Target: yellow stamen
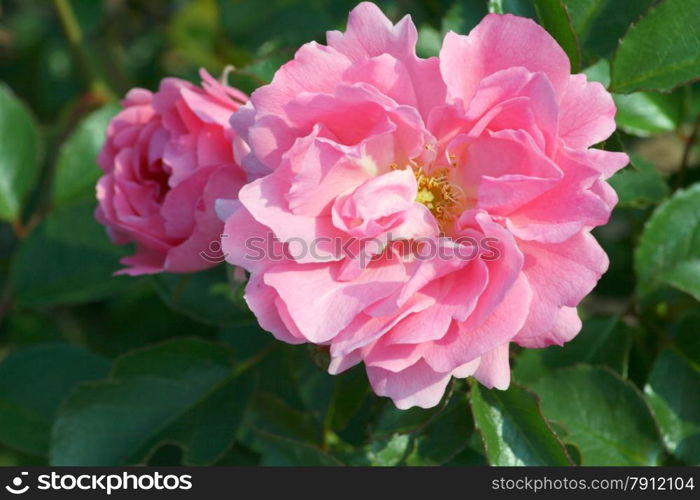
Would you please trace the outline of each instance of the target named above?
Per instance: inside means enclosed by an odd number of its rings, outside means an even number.
[[[463,192],[460,188],[449,181],[449,170],[446,168],[436,170],[427,175],[422,167],[412,168],[418,184],[416,201],[426,206],[436,218],[443,232],[447,227],[462,211],[465,197]]]

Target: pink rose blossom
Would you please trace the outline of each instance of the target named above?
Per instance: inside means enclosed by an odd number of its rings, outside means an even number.
[[[582,326],[575,307],[591,291],[609,262],[589,230],[606,222],[618,198],[605,180],[629,161],[626,155],[589,148],[614,132],[615,105],[604,87],[571,73],[567,56],[548,33],[531,20],[510,15],[489,15],[467,36],[447,33],[439,58],[422,59],[415,56],[416,30],[408,15],[394,26],[373,3],[362,3],[351,12],[346,32],[328,32],[328,45],[306,44],[277,72],[272,83],[257,90],[231,121],[239,136],[236,152],[253,180],[240,190],[239,201],[218,203],[220,216],[227,218],[224,248],[230,262],[251,271],[245,298],[263,327],[284,342],[328,345],[334,374],[363,361],[375,393],[392,398],[399,408],[435,406],[451,377],[473,376],[487,387],[509,387],[508,343],[537,348],[570,341]],[[250,238],[268,241],[268,248],[290,249],[301,242],[318,250],[275,259],[251,257]],[[371,258],[363,264],[328,241],[354,241]],[[382,245],[365,248],[368,237]]]
[[[216,264],[216,249],[224,226],[215,213],[216,198],[235,198],[246,177],[239,165],[234,161],[232,144],[234,133],[229,124],[230,116],[247,100],[247,96],[235,89],[221,83],[202,70],[202,88],[176,78],[164,78],[157,93],[138,88],[130,91],[122,103],[124,109],[113,118],[108,128],[106,142],[97,160],[104,173],[97,186],[98,205],[96,218],[105,226],[116,244],[136,243],[136,253],[121,260],[126,267],[118,273],[134,275],[162,272],[194,272]]]

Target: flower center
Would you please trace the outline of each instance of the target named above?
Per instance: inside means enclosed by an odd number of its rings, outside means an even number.
[[[451,224],[454,219],[457,218],[464,208],[465,196],[461,188],[450,182],[449,177],[449,170],[445,168],[435,170],[428,175],[424,171],[423,167],[414,167],[413,171],[417,181],[418,187],[416,201],[427,207],[436,219],[442,231],[445,232]]]

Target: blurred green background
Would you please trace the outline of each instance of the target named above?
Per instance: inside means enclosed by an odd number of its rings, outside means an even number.
[[[303,42],[324,39],[325,30],[342,28],[354,1],[249,0],[0,0],[0,325],[0,464],[115,465],[123,464],[270,465],[464,465],[488,463],[506,465],[643,465],[700,463],[700,177],[696,144],[700,99],[700,40],[692,27],[700,25],[700,5],[690,0],[570,0],[421,0],[378,3],[394,21],[409,12],[419,29],[419,55],[436,55],[445,31],[468,32],[488,11],[517,13],[538,20],[565,47],[574,67],[609,86],[611,60],[619,131],[602,146],[630,153],[633,164],[611,180],[621,199],[610,223],[594,232],[610,256],[610,270],[578,310],[585,321],[583,333],[565,348],[511,352],[516,384],[507,392],[489,391],[458,380],[438,409],[401,411],[370,392],[362,366],[335,378],[326,374],[327,356],[321,349],[280,344],[259,329],[242,302],[242,289],[224,266],[190,276],[112,277],[127,249],[113,246],[94,219],[94,184],[100,173],[94,161],[108,121],[116,112],[118,99],[135,85],[155,90],[161,77],[176,76],[196,82],[200,66],[217,76],[230,64],[235,68],[228,81],[248,93],[266,82]],[[630,85],[637,59],[666,71],[646,85]],[[629,26],[634,22],[652,34],[649,47],[634,39]],[[671,71],[666,53],[683,55],[683,74]],[[629,50],[618,49],[619,39],[630,35]]]

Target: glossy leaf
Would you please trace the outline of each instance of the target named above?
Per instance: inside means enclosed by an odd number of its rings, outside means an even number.
[[[441,27],[442,35],[451,30],[463,34],[467,34],[471,29],[475,27],[488,12],[486,3],[480,0],[457,0],[450,7],[443,18]]]
[[[533,2],[529,0],[488,0],[488,6],[489,12],[500,14],[505,14],[509,13],[523,17],[527,17],[535,19],[537,16]]]
[[[210,464],[218,460],[234,442],[252,389],[252,380],[246,375],[236,376],[232,352],[223,346],[193,339],[178,339],[130,353],[118,359],[109,379],[82,386],[71,395],[62,406],[54,427],[50,459],[53,465],[108,465],[142,463],[164,442],[175,443],[184,449],[183,463],[195,465]]]
[[[202,322],[224,326],[233,325],[250,316],[241,302],[234,296],[236,284],[231,282],[227,274],[234,270],[230,267],[220,265],[213,268],[195,273],[187,274],[177,274],[161,273],[153,276],[152,280],[156,290],[165,303],[175,310]]]
[[[109,121],[117,112],[119,108],[115,105],[109,105],[95,111],[83,120],[72,134],[61,147],[57,161],[53,186],[53,205],[61,205],[73,201],[83,199],[95,199],[95,184],[101,173],[96,161],[98,153],[104,142],[105,134]]]
[[[566,5],[563,0],[533,0],[533,4],[535,8],[539,22],[553,37],[565,51],[570,60],[572,72],[575,73],[579,71],[581,55],[577,35],[573,27],[571,18]]]
[[[32,188],[39,171],[40,142],[37,129],[32,116],[26,107],[6,85],[0,83],[0,151],[0,220],[17,220],[20,216],[23,203]]]
[[[468,34],[481,20],[488,12],[486,1],[478,0],[458,0],[452,4],[446,12],[442,19],[440,29],[437,29],[428,24],[421,25],[418,31],[418,39],[416,49],[418,56],[426,58],[438,55],[441,48],[444,35],[449,31],[453,31],[460,34]]]
[[[697,394],[700,389],[700,367],[694,365],[684,357],[667,349],[659,355],[655,362],[644,391],[654,414],[660,431],[667,449],[680,459],[691,465],[700,465],[700,399]]]
[[[686,314],[673,326],[674,334],[673,339],[674,343],[683,354],[686,357],[694,363],[700,365],[700,335],[697,334],[700,330],[700,311],[696,310],[691,310]]]
[[[542,406],[545,416],[566,430],[566,440],[575,444],[580,449],[582,465],[657,465],[661,454],[661,442],[650,412],[641,394],[636,387],[608,369],[580,365],[561,369],[548,376],[538,379],[532,386],[542,400]]]
[[[678,92],[669,95],[650,92],[636,92],[628,95],[622,94],[612,94],[617,110],[615,117],[616,123],[620,129],[632,135],[644,137],[659,133],[673,131],[679,127],[683,118],[683,95]],[[610,83],[610,66],[607,60],[602,59],[583,70],[589,80],[597,81],[607,87]]]
[[[679,127],[682,119],[682,108],[683,102],[679,94],[669,95],[647,92],[637,92],[627,95],[614,93],[613,97],[617,107],[616,122],[619,128],[632,135],[643,137],[658,133],[674,131]]]
[[[414,408],[407,410],[399,410],[390,402],[386,402],[379,417],[368,444],[346,455],[347,462],[353,465],[368,465],[391,466],[403,465],[424,466],[433,466],[445,464],[465,449],[473,436],[473,425],[466,396],[463,390],[458,389],[446,396],[445,401],[435,408],[428,409]]]
[[[263,450],[263,456],[260,465],[265,466],[343,466],[342,462],[333,456],[310,444],[293,440],[282,436],[264,434],[257,437],[258,447]]]
[[[474,427],[467,398],[463,391],[456,391],[450,397],[449,404],[433,418],[428,423],[420,432],[415,434],[413,449],[404,462],[408,465],[433,466],[445,464],[467,447]]]
[[[630,24],[637,21],[647,10],[653,0],[565,0],[571,16],[574,28],[578,36],[584,55],[590,57],[608,57],[617,47],[619,39],[623,37]]]
[[[427,58],[437,56],[442,46],[443,35],[436,29],[429,25],[424,25],[419,28],[418,33],[418,38],[416,46],[416,52],[419,57]]]
[[[637,90],[656,90],[667,91],[682,83],[697,79],[700,72],[700,33],[698,29],[700,22],[700,2],[685,0],[665,0],[654,7],[635,25],[631,27],[620,43],[612,63],[612,91],[625,93]]]
[[[490,390],[474,383],[470,394],[471,406],[476,426],[482,437],[488,460],[491,465],[510,466],[526,465],[536,466],[573,465],[565,447],[549,425],[542,412],[537,396],[530,391],[514,384],[506,391]]]
[[[318,447],[324,442],[321,427],[311,414],[292,407],[276,395],[266,392],[258,392],[253,400],[250,410],[248,425],[257,433],[287,437],[297,441],[311,444]]]
[[[51,427],[62,399],[80,383],[106,376],[110,366],[108,360],[77,346],[57,342],[39,344],[13,352],[0,363],[0,442],[6,445],[34,455],[46,455],[48,451]]]
[[[95,202],[83,202],[64,206],[50,213],[41,223],[20,245],[12,262],[11,277],[14,284],[17,303],[28,306],[68,304],[96,301],[134,286],[134,278],[112,276],[120,267],[119,258],[125,255],[128,249],[114,245],[107,236],[105,230],[93,217]]]
[[[614,175],[609,181],[619,198],[618,206],[625,206],[642,207],[660,203],[669,196],[670,190],[666,181],[652,163],[637,155],[631,155],[631,162],[628,166]]]
[[[533,383],[540,378],[548,375],[557,369],[579,363],[608,366],[623,375],[626,371],[632,333],[630,328],[617,317],[603,318],[589,318],[584,322],[582,330],[574,339],[562,346],[551,346],[544,349],[526,349],[517,358],[513,372],[514,379],[525,384]]]
[[[661,284],[669,285],[688,293],[700,301],[700,183],[687,189],[676,192],[673,197],[658,207],[647,222],[635,253],[635,267],[638,278],[638,287],[641,295],[645,295]]]

